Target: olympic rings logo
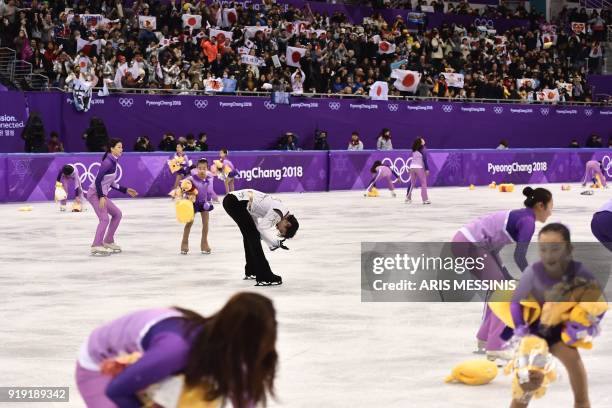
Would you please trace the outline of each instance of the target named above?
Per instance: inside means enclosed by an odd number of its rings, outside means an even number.
[[[602,158],[601,162],[602,164],[603,170],[607,175],[608,177],[612,177],[612,158],[607,155]]]
[[[496,105],[493,109],[496,114],[500,114],[503,113],[503,107],[497,106]]]
[[[196,99],[198,100],[194,100],[194,106],[199,109],[205,109],[208,105],[208,101],[206,100]]]
[[[119,98],[119,105],[124,108],[129,108],[133,106],[134,102],[135,101],[131,98]]]
[[[541,108],[540,111],[541,115],[544,115],[545,116],[549,114],[549,108]]]
[[[394,112],[398,111],[399,107],[398,104],[388,104],[387,107],[388,105],[388,110],[392,112]]]
[[[339,110],[341,106],[339,102],[329,102],[329,108],[332,110]]]
[[[481,18],[475,18],[473,22],[474,26],[485,26],[488,28],[492,28],[494,27],[494,23],[493,20],[484,18],[480,19]]]
[[[585,111],[584,112],[586,116],[591,116],[593,114],[593,110],[591,109],[585,109]]]
[[[381,161],[383,165],[385,165],[392,169],[399,177],[399,179],[404,183],[410,182],[410,164],[412,161],[411,157],[405,160],[401,157],[396,157],[398,158],[393,159],[386,157]]]
[[[99,170],[94,173],[94,169],[99,168],[101,163],[95,162],[89,165],[88,167],[82,163],[78,162],[76,163],[70,164],[78,171],[81,184],[84,184],[88,180],[90,185],[94,183]],[[121,180],[123,171],[121,165],[117,163],[117,174],[115,180],[117,183]]]
[[[269,101],[265,101],[264,103],[264,107],[269,110],[273,110],[275,109],[277,105]]]
[[[449,113],[453,111],[453,106],[451,105],[444,105],[443,104],[442,109],[445,113]]]

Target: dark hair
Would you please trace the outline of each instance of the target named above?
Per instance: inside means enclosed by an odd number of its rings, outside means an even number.
[[[414,141],[412,147],[412,151],[419,151],[422,149],[423,145],[423,141],[422,137],[418,136]]]
[[[525,207],[529,208],[533,208],[537,203],[541,203],[547,205],[551,201],[552,197],[552,193],[548,190],[544,188],[538,188],[534,189],[528,186],[523,189],[523,195],[527,197],[524,202]]]
[[[184,149],[185,148],[185,144],[182,142],[178,142],[177,140],[176,146],[180,146],[179,145]]]
[[[354,135],[359,136],[359,133],[357,131],[353,131],[351,134],[352,137]]]
[[[64,165],[62,169],[62,174],[63,174],[67,176],[72,175],[74,171],[74,167],[71,165],[67,165],[69,164],[65,165]]]
[[[203,137],[207,137],[207,133],[206,132],[203,132],[199,133],[198,137],[201,139]]]
[[[195,139],[193,134],[189,133],[191,134],[187,134],[185,138],[188,140],[193,140]]]
[[[175,307],[187,320],[186,332],[194,337],[184,372],[186,384],[191,387],[196,386],[204,386],[206,390],[205,399],[211,401],[223,396],[231,400],[236,408],[245,408],[250,401],[257,404],[266,402],[267,394],[274,396],[274,383],[278,357],[275,347],[277,332],[276,313],[271,300],[259,294],[242,292],[235,295],[214,315],[206,318],[193,311]]]
[[[117,138],[114,138],[110,139],[109,143],[103,156],[102,160],[103,162],[111,151],[111,148],[114,148],[117,144],[122,143],[122,140]]]
[[[201,158],[197,161],[197,165],[204,164],[208,165],[208,160],[205,158]]]
[[[566,226],[560,223],[551,223],[544,226],[539,232],[538,237],[545,233],[554,232],[560,234],[563,238],[566,243],[571,243],[570,231]]]
[[[57,137],[59,138],[59,134],[55,131],[51,131],[53,132],[50,132],[50,138]]]
[[[286,232],[283,237],[289,239],[294,237],[296,233],[299,228],[299,224],[297,220],[294,215],[290,214],[286,217],[286,219],[290,224]]]
[[[382,162],[379,160],[378,160],[374,162],[370,170],[371,173],[375,173],[376,172],[376,168],[382,165]]]
[[[506,147],[508,147],[508,142],[504,139],[503,138],[500,142],[500,145],[502,145]]]
[[[390,129],[388,128],[383,128],[381,131],[380,135],[378,136],[384,137],[384,135],[388,132],[390,132]],[[390,138],[390,135],[389,136]]]
[[[228,150],[226,148],[222,148],[221,150],[220,148],[220,151],[227,155],[228,154]]]

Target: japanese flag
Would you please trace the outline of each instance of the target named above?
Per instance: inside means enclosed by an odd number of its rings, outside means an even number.
[[[371,86],[370,90],[369,95],[372,100],[388,100],[388,86],[387,82],[381,81],[377,81]]]
[[[230,27],[237,23],[238,17],[238,16],[235,8],[226,8],[228,9],[223,9],[222,26],[225,27]]]
[[[296,34],[300,34],[308,31],[310,27],[310,23],[307,21],[294,21],[293,26],[294,24],[294,30],[297,30]]]
[[[419,72],[407,70],[394,69],[391,74],[391,78],[395,78],[396,80],[393,85],[397,89],[401,91],[414,92],[417,90],[418,85],[420,81],[421,75]]]
[[[210,92],[221,92],[223,89],[223,83],[221,79],[209,79],[205,81],[205,91]]]
[[[294,24],[295,23],[290,22],[286,22],[284,28],[287,32],[289,34],[292,36],[297,34],[297,29]]]
[[[183,16],[182,14],[183,27],[187,27],[193,29],[197,29],[201,28],[202,15],[196,15],[184,14]]]
[[[156,17],[152,16],[138,16],[139,26],[140,29],[150,29],[155,30],[156,28]]]
[[[576,34],[580,34],[585,33],[586,29],[586,24],[581,22],[572,22],[571,25],[572,31]]]
[[[268,36],[271,32],[271,31],[270,27],[266,26],[245,26],[245,36],[247,39],[255,37],[256,33],[261,31],[264,35],[264,36]]]
[[[378,52],[381,54],[390,54],[395,53],[396,48],[395,44],[390,43],[386,41],[380,41],[378,44]]]
[[[537,100],[539,101],[543,101],[550,102],[559,101],[559,94],[558,89],[543,89],[542,91],[538,92],[537,93]]]
[[[90,59],[86,56],[81,56],[83,57],[79,57],[77,62],[79,67],[80,67],[81,72],[87,72],[89,69],[91,63]]]
[[[225,31],[211,28],[209,31],[209,36],[211,37],[215,37],[217,41],[218,44],[224,44],[227,38],[228,39],[232,40],[234,34],[230,31]]]
[[[289,66],[298,67],[299,69],[300,65],[300,59],[304,56],[306,52],[306,48],[299,48],[287,46],[286,57],[286,64]]]

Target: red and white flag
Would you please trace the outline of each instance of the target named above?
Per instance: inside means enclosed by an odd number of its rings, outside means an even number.
[[[231,27],[237,23],[238,19],[238,17],[237,12],[235,8],[225,8],[227,9],[223,9],[222,16],[222,27]]]
[[[285,22],[284,28],[287,32],[287,33],[291,35],[291,36],[296,35],[296,31],[297,31],[296,27],[295,27],[293,22],[287,22],[286,24]]]
[[[196,15],[184,14],[183,16],[182,14],[183,27],[193,29],[197,29],[201,28],[202,16],[200,15]]]
[[[371,86],[370,90],[369,95],[372,100],[388,100],[388,86],[387,82],[381,81],[377,81]]]
[[[393,85],[397,89],[401,91],[414,92],[416,91],[421,78],[421,74],[416,71],[393,69],[391,74],[391,78],[395,78],[396,80]]]
[[[464,76],[463,74],[455,73],[441,73],[440,75],[444,76],[448,87],[461,88],[465,87],[464,86]]]
[[[395,53],[396,47],[396,45],[388,42],[389,41],[380,41],[378,44],[378,52],[381,54],[390,54]]]
[[[83,57],[79,57],[77,61],[77,65],[80,67],[80,71],[83,72],[88,72],[91,64],[91,60],[86,56],[81,56]]]
[[[318,39],[325,39],[327,34],[327,31],[325,30],[310,30],[310,33],[315,33]]]
[[[83,52],[87,55],[89,55],[94,45],[97,47],[97,52],[100,52],[102,48],[102,40],[100,39],[92,41],[89,41],[78,38],[77,41],[77,52],[83,50]]]
[[[552,102],[559,101],[559,94],[558,89],[544,89],[541,91],[537,92],[537,100],[539,101]]]
[[[224,44],[226,40],[227,39],[232,40],[234,34],[230,31],[225,31],[211,28],[209,31],[209,36],[212,37],[216,38],[218,44]]]
[[[155,30],[156,28],[156,17],[152,16],[138,16],[139,26],[140,29],[150,29]]]
[[[299,69],[300,65],[300,59],[304,56],[306,52],[306,48],[300,48],[287,46],[286,57],[286,64],[289,66],[298,67]]]
[[[97,29],[104,16],[99,14],[82,14],[80,15],[82,23],[89,29]]]
[[[245,26],[245,36],[247,39],[255,37],[257,33],[257,32],[261,32],[265,35],[263,36],[268,36],[271,32],[272,31],[270,27],[266,26]]]
[[[574,33],[577,34],[582,34],[586,32],[586,24],[581,22],[572,22],[571,24],[571,28]]]
[[[210,92],[221,92],[223,89],[223,83],[221,79],[209,79],[205,80],[205,91]]]

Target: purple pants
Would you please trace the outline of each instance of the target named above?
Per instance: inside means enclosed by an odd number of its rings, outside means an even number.
[[[92,246],[101,246],[105,243],[114,243],[114,235],[118,227],[122,217],[122,213],[116,205],[106,196],[106,205],[104,209],[100,209],[99,204],[99,199],[96,193],[87,192],[87,198],[99,219],[99,223],[97,227],[95,237]]]
[[[410,168],[410,182],[409,186],[407,190],[407,198],[411,200],[413,190],[416,185],[417,177],[420,183],[421,189],[421,197],[423,201],[428,200],[427,187],[427,178],[424,169],[420,168]]]
[[[583,185],[588,183],[597,175],[598,175],[600,180],[601,180],[602,186],[606,187],[606,179],[602,172],[600,168],[599,163],[591,165],[589,164],[587,165],[583,181]]]
[[[477,274],[473,272],[473,274],[477,279],[486,280],[500,280],[504,279],[501,262],[497,254],[492,253],[471,243],[461,232],[457,232],[452,241],[452,251],[454,256],[459,257],[484,257],[484,269]],[[486,342],[486,350],[493,351],[503,350],[506,342],[500,337],[506,326],[498,317],[494,315],[489,307],[485,303],[485,308],[484,317],[476,336],[478,340]]]
[[[594,214],[591,223],[591,230],[593,234],[608,250],[612,251],[612,212],[608,211],[601,211]]]
[[[87,370],[83,368],[77,363],[75,376],[77,387],[81,396],[85,403],[86,407],[91,408],[117,408],[117,405],[115,404],[106,396],[105,392],[108,385],[112,380],[112,377],[103,374],[99,372]]]
[[[391,176],[384,176],[377,180],[377,182],[381,182],[385,180],[386,180],[388,188],[390,191],[394,191],[394,186]],[[371,191],[373,187],[374,189],[376,186],[376,182],[369,187],[367,191]]]
[[[68,190],[69,185],[68,180],[64,179],[63,178],[61,182],[64,190],[67,194],[67,198],[70,194],[69,193],[69,188]],[[67,199],[65,200],[61,200],[60,203],[63,206],[67,205]],[[76,195],[75,198],[81,198],[82,200],[82,196]]]

